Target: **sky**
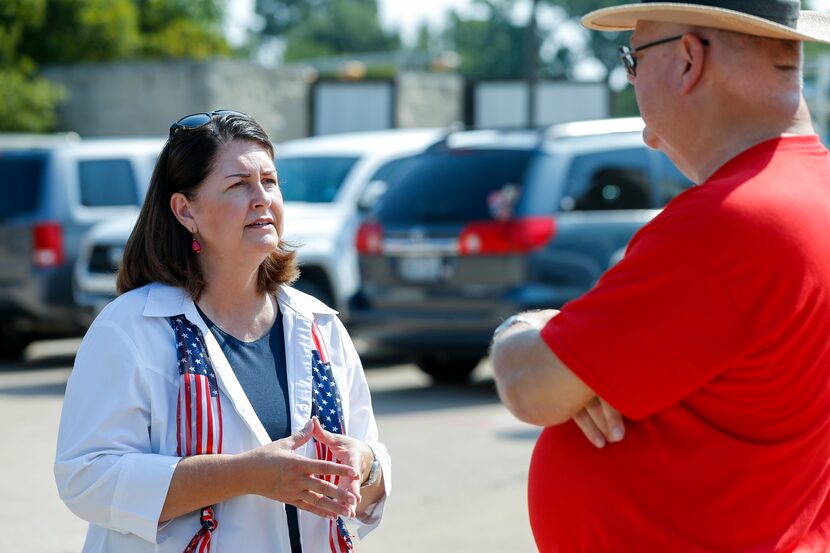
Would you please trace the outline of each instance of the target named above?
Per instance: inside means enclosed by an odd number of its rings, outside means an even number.
[[[396,28],[400,30],[406,43],[414,41],[417,30],[421,21],[425,21],[433,28],[442,28],[448,12],[450,8],[468,14],[471,10],[472,0],[378,0],[379,15],[381,20],[381,24],[386,28]]]

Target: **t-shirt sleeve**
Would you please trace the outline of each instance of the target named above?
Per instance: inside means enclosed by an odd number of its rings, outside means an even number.
[[[604,275],[593,289],[583,296],[565,305],[540,333],[543,339],[564,364],[598,395],[629,418],[642,419],[678,402],[715,377],[749,346],[748,329],[726,287],[705,252],[705,240],[652,225],[643,228],[633,241],[624,259]]]

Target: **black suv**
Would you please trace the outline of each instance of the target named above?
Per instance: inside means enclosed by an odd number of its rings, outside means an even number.
[[[605,270],[620,258],[634,232],[653,217],[665,203],[690,185],[663,153],[646,148],[641,139],[641,119],[585,122],[557,126],[545,132],[466,131],[454,133],[411,161],[405,173],[394,183],[356,234],[362,283],[360,292],[352,299],[352,323],[356,334],[374,351],[407,356],[438,381],[464,381],[486,353],[494,329],[508,314],[527,309],[559,307],[590,289]]]

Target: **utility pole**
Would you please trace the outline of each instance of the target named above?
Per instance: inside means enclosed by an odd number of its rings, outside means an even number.
[[[538,78],[538,55],[539,49],[536,13],[539,0],[532,0],[531,11],[526,33],[525,47],[525,74],[527,86],[527,102],[526,119],[528,128],[534,127],[536,123],[536,101]]]

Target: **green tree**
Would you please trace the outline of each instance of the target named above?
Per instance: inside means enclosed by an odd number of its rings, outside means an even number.
[[[617,53],[618,46],[628,41],[628,33],[606,32],[589,32],[589,46],[593,54],[609,71],[619,64]],[[584,15],[595,10],[620,4],[618,0],[543,0],[550,4],[563,8],[570,18],[577,21]]]
[[[262,39],[279,38],[285,42],[284,60],[291,61],[342,54],[352,54],[394,51],[400,49],[400,40],[397,34],[385,31],[380,26],[376,0],[258,0],[256,5],[257,13],[263,18],[264,26],[260,33]]]
[[[147,57],[157,58],[162,57],[203,58],[231,53],[220,26],[224,16],[224,0],[1,0],[0,5],[0,131],[47,131],[54,126],[56,104],[66,95],[64,90],[37,76],[37,66],[45,64],[64,64],[91,61],[106,61]]]
[[[40,64],[59,64],[83,61],[105,61],[132,57],[140,42],[137,13],[133,0],[49,0],[45,5],[42,22],[38,25],[26,27],[20,45],[20,54]]]
[[[140,58],[203,58],[229,54],[231,50],[223,36],[221,25],[224,16],[222,0],[49,0],[45,5],[42,21],[38,25],[27,28],[22,37],[20,53],[40,64],[58,64],[91,61],[105,61]]]
[[[7,0],[0,5],[0,132],[42,132],[50,130],[54,126],[56,103],[65,96],[64,90],[51,84],[46,80],[36,76],[34,63],[30,59],[20,55],[19,50],[22,37],[27,29],[42,24],[45,12],[45,0]]]
[[[182,58],[201,59],[232,54],[222,31],[222,23],[225,16],[224,3],[219,0],[134,0],[137,6],[138,12],[138,24],[141,37],[141,43],[137,53],[138,57],[153,58]]]
[[[47,132],[54,128],[56,116],[55,109],[57,103],[65,97],[67,92],[62,88],[54,85],[44,78],[37,77],[32,69],[24,67],[0,68],[0,132]]]
[[[255,9],[256,13],[263,20],[263,26],[260,32],[263,36],[276,37],[283,36],[291,29],[305,21],[314,13],[326,8],[330,4],[330,0],[256,0]]]
[[[452,13],[447,28],[446,39],[459,55],[460,61],[459,71],[464,75],[471,78],[518,78],[525,75],[525,59],[526,27],[512,22],[510,14],[515,0],[477,0],[478,4],[487,8],[488,17],[484,19],[467,19],[456,13]]]

